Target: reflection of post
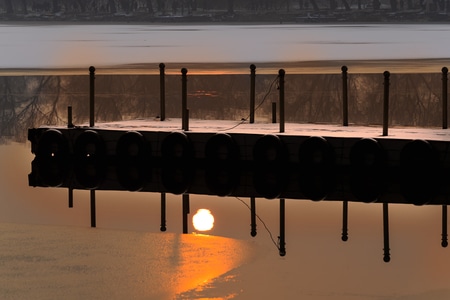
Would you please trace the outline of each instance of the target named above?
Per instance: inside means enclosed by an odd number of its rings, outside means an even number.
[[[280,133],[281,133],[285,132],[285,111],[284,86],[285,70],[281,69],[279,71],[279,99],[280,123]]]
[[[160,231],[166,231],[166,195],[165,193],[161,193],[161,218]]]
[[[388,203],[383,203],[383,223],[384,243],[384,255],[383,259],[385,262],[389,262],[390,261],[390,257],[389,238],[389,230]]]
[[[447,225],[447,205],[442,205],[442,238],[441,245],[442,247],[446,247],[448,246],[448,242]]]
[[[255,197],[251,197],[250,201],[251,215],[251,236],[254,237],[257,235],[256,224],[256,208]]]
[[[95,190],[90,190],[90,202],[91,220],[91,227],[96,227],[96,215]]]
[[[442,69],[442,109],[443,123],[442,127],[443,129],[447,129],[448,124],[447,117],[447,110],[448,98],[447,100],[448,94],[447,90],[448,78],[448,68],[444,67]]]
[[[383,73],[384,77],[384,95],[383,114],[383,136],[387,136],[388,134],[389,111],[389,88],[390,82],[389,77],[390,79],[390,74],[387,70]]]
[[[348,239],[348,201],[343,201],[343,220],[342,235],[341,237],[342,241],[347,241]]]
[[[93,127],[94,125],[95,111],[94,112],[95,106],[95,67],[91,66],[89,69],[90,75],[90,109],[90,127]]]
[[[189,198],[189,194],[184,194],[182,195],[182,199],[183,221],[183,234],[187,234],[188,232],[188,215],[190,211]]]
[[[251,72],[251,76],[250,93],[250,123],[254,123],[255,111],[255,79],[256,75],[255,74],[256,66],[253,64],[250,65]]]
[[[348,126],[348,92],[347,73],[348,69],[347,66],[342,66],[341,69],[342,73],[343,93],[343,126]]]
[[[165,65],[164,63],[160,63],[159,65],[160,73],[160,121],[164,121],[165,119]]]
[[[285,200],[286,199],[282,198],[280,200],[280,227],[279,246],[279,254],[280,256],[284,256],[286,255],[285,240]]]
[[[182,130],[186,130],[187,114],[187,72],[188,72],[186,68],[182,68],[181,70],[182,76]]]
[[[68,192],[68,206],[69,208],[73,208],[73,189],[69,187]]]

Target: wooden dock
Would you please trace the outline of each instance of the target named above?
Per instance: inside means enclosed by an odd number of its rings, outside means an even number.
[[[449,184],[450,180],[450,131],[443,129],[404,128],[390,128],[389,136],[383,136],[381,127],[362,127],[315,124],[285,124],[285,131],[280,133],[279,124],[265,123],[250,123],[242,121],[190,120],[189,130],[182,130],[182,119],[151,119],[97,124],[96,126],[62,127],[44,127],[29,129],[29,138],[35,158],[29,180],[30,186],[51,186],[75,189],[126,190],[149,192],[165,192],[177,194],[200,194],[226,196],[350,201],[423,204],[447,204],[450,194]]]

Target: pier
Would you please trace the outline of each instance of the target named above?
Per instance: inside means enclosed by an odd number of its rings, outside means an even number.
[[[284,113],[287,108],[284,98],[284,70],[280,69],[277,79],[278,103],[272,103],[272,123],[255,122],[254,65],[251,65],[250,117],[239,120],[203,120],[190,118],[187,94],[187,69],[182,68],[181,118],[173,118],[164,114],[164,64],[160,64],[161,74],[161,113],[158,117],[128,121],[95,123],[95,68],[89,68],[90,82],[89,104],[90,112],[89,124],[73,125],[71,106],[67,111],[67,126],[42,126],[28,130],[28,139],[31,143],[31,151],[35,154],[29,179],[29,186],[67,188],[69,192],[69,208],[73,205],[73,189],[90,190],[91,212],[91,226],[96,228],[95,191],[112,190],[161,193],[161,231],[165,231],[165,193],[183,195],[183,233],[188,233],[189,195],[208,195],[251,198],[252,236],[256,236],[255,212],[256,198],[277,199],[280,203],[280,235],[277,247],[281,256],[285,256],[285,200],[343,201],[342,241],[348,240],[348,202],[383,203],[384,262],[390,261],[388,203],[442,206],[442,246],[447,247],[447,206],[450,202],[450,133],[447,128],[447,68],[442,68],[442,128],[389,127],[389,98],[390,72],[383,72],[383,126],[349,126],[348,111],[347,67],[342,67],[342,125],[286,123]]]

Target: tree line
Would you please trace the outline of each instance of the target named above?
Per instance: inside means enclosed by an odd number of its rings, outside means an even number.
[[[0,3],[4,12],[10,15],[36,13],[58,13],[63,12],[69,14],[106,14],[129,13],[143,13],[151,15],[189,15],[196,12],[221,11],[233,15],[235,11],[246,12],[273,11],[294,12],[300,10],[306,10],[317,11],[322,10],[333,11],[341,7],[348,12],[353,9],[360,10],[369,9],[374,10],[381,9],[383,5],[392,11],[417,9],[449,12],[450,6],[450,0],[225,0],[108,0],[2,0]]]

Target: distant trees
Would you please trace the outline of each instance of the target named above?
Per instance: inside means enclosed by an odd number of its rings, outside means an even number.
[[[50,13],[58,13],[75,14],[79,13],[92,14],[141,13],[146,13],[150,15],[189,15],[196,11],[209,11],[224,12],[228,14],[233,14],[237,11],[241,12],[280,11],[292,12],[305,10],[324,11],[333,11],[340,8],[348,11],[352,9],[350,1],[345,0],[234,0],[122,0],[0,0],[0,7],[7,14]],[[418,9],[449,12],[450,6],[450,0],[357,0],[355,4],[359,10],[368,8],[374,10],[389,6],[392,11]]]

